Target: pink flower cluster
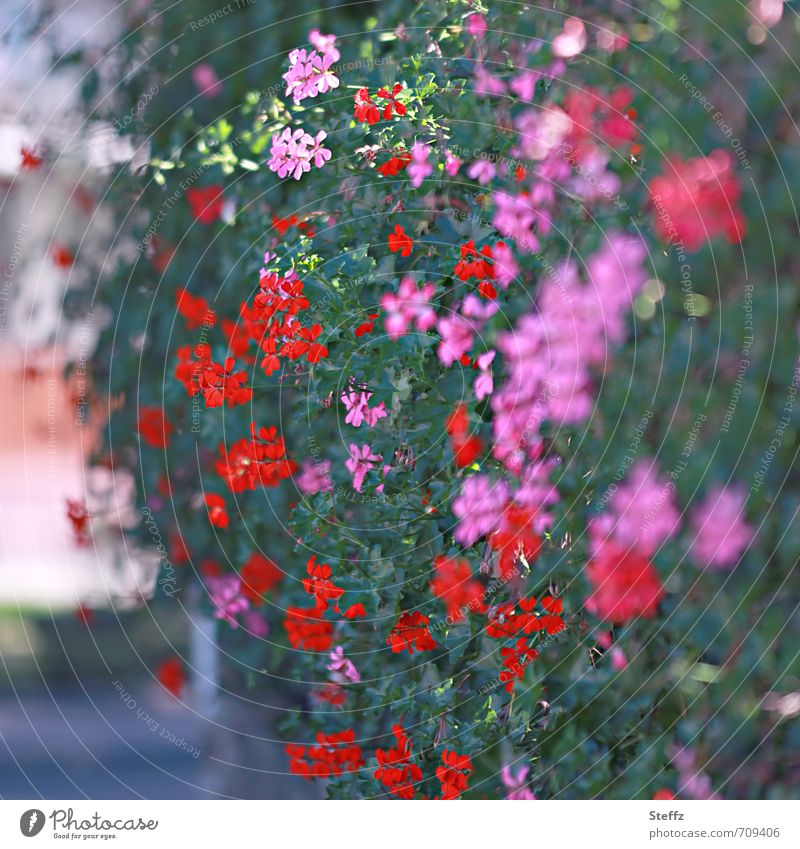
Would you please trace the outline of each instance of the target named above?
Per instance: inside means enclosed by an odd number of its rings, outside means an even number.
[[[396,294],[387,293],[381,298],[380,307],[385,312],[384,327],[391,340],[397,340],[408,331],[408,327],[413,324],[417,331],[424,333],[436,323],[436,315],[430,303],[435,291],[435,283],[424,283],[419,289],[412,276],[404,276]]]
[[[335,37],[318,35],[317,42],[322,48],[321,52],[314,50],[308,52],[300,47],[289,52],[289,70],[282,76],[287,85],[286,96],[292,96],[296,105],[306,98],[311,98],[339,87],[339,80],[331,66],[339,57],[338,51],[333,48]]]
[[[362,445],[352,444],[349,447],[350,458],[344,463],[353,476],[353,487],[357,492],[361,492],[367,473],[375,467],[377,463],[381,461],[382,456],[373,454],[369,444]]]
[[[335,647],[329,654],[331,662],[327,665],[327,669],[331,672],[331,680],[335,683],[339,684],[352,683],[359,683],[361,679],[358,671],[352,661],[344,656],[344,650],[341,645]]]
[[[745,520],[746,492],[741,486],[715,487],[701,503],[694,508],[691,520],[694,537],[691,547],[691,555],[698,566],[718,570],[729,569],[736,566],[742,554],[752,541],[754,536],[754,530]]]
[[[235,575],[224,575],[207,578],[207,585],[210,597],[215,609],[214,614],[215,618],[226,621],[235,629],[239,624],[236,619],[237,614],[246,612],[250,606],[248,599],[242,593],[242,586],[241,579]]]
[[[495,457],[513,471],[520,471],[526,458],[536,460],[540,454],[539,426],[547,419],[556,426],[581,423],[589,417],[595,403],[591,369],[605,366],[609,344],[621,342],[625,331],[625,317],[646,278],[646,248],[638,238],[612,232],[586,263],[591,285],[582,284],[575,262],[566,262],[552,269],[541,287],[536,311],[520,318],[514,331],[501,334],[497,343],[509,371],[507,380],[493,395]]]
[[[419,188],[426,177],[433,173],[433,167],[428,161],[431,148],[427,145],[417,142],[413,146],[410,152],[411,156],[411,160],[407,167],[406,171],[410,179],[412,187]]]
[[[451,366],[471,350],[475,334],[479,333],[488,319],[498,311],[499,305],[496,300],[486,302],[471,293],[464,298],[456,311],[437,319],[436,328],[441,338],[437,353],[439,361],[446,367]],[[487,367],[493,357],[486,361]]]
[[[603,513],[589,524],[590,545],[593,551],[597,551],[607,539],[612,539],[623,548],[634,548],[649,559],[665,541],[675,535],[680,523],[680,513],[674,501],[674,484],[670,478],[658,476],[655,460],[643,459],[635,463],[622,484],[613,489]]]
[[[462,484],[459,496],[452,501],[452,510],[458,521],[454,536],[455,540],[465,546],[471,546],[479,539],[497,528],[507,507],[509,498],[509,489],[507,483],[502,480],[495,481],[486,475],[477,474],[465,479]]]
[[[317,462],[313,459],[306,459],[302,466],[301,473],[295,478],[295,482],[301,492],[305,495],[312,495],[321,492],[327,492],[333,490],[333,483],[330,476],[330,471],[332,464],[330,460],[321,460]]]
[[[373,393],[367,389],[357,387],[351,382],[347,391],[342,392],[340,397],[348,412],[344,422],[355,427],[360,427],[362,423],[366,423],[368,427],[372,427],[381,419],[388,416],[383,401],[371,409],[368,405]]]
[[[293,129],[287,127],[280,133],[273,134],[270,153],[271,157],[268,162],[268,168],[282,178],[292,175],[295,180],[299,180],[303,174],[310,171],[312,164],[317,168],[321,168],[331,157],[331,151],[321,146],[327,135],[324,131],[319,131],[314,138],[301,128]]]

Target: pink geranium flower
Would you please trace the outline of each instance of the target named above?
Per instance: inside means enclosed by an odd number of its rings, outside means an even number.
[[[242,593],[242,586],[241,579],[235,575],[224,575],[216,577],[207,578],[207,586],[212,603],[215,608],[214,617],[228,622],[233,628],[237,628],[239,624],[236,619],[236,615],[249,609],[250,605],[248,600]]]
[[[723,487],[719,486],[711,490],[705,499],[692,510],[691,521],[694,537],[691,547],[691,556],[698,566],[711,569],[729,569],[736,566],[742,554],[753,540],[755,530],[745,521],[746,492],[742,487],[736,486]]]
[[[382,459],[381,455],[375,455],[368,444],[363,445],[351,444],[349,447],[350,458],[344,463],[353,476],[353,487],[356,491],[361,492],[365,478],[368,472],[374,468],[378,462]]]

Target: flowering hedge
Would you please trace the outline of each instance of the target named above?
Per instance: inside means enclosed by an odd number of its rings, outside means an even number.
[[[116,318],[95,359],[115,405],[102,460],[137,472],[140,502],[153,521],[133,532],[146,543],[154,522],[169,544],[161,587],[169,596],[198,581],[219,624],[224,656],[256,697],[287,679],[305,684],[308,703],[285,723],[287,771],[327,782],[330,797],[477,798],[715,796],[786,794],[795,767],[772,756],[798,733],[763,703],[782,694],[799,669],[783,630],[797,609],[785,580],[798,555],[797,498],[782,491],[797,450],[790,429],[797,383],[793,288],[782,277],[792,240],[773,234],[774,265],[767,265],[762,234],[772,232],[754,186],[771,179],[773,205],[783,204],[769,139],[755,116],[749,122],[694,57],[697,43],[722,52],[724,38],[704,14],[654,2],[635,12],[596,2],[577,17],[520,6],[490,7],[435,0],[411,8],[388,3],[358,38],[313,27],[270,63],[265,89],[202,127],[173,116],[174,138],[154,134],[146,183],[137,177],[137,250],[106,297]],[[752,109],[768,110],[764,77],[753,80]],[[169,660],[161,680],[180,693],[181,665]],[[737,39],[760,25],[741,12]]]

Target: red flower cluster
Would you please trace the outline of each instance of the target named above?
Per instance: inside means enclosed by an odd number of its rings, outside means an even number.
[[[396,740],[395,746],[387,750],[379,748],[375,751],[379,766],[373,777],[387,788],[391,795],[401,799],[410,800],[414,795],[414,783],[422,781],[422,772],[418,765],[411,761],[413,744],[400,724],[396,724],[391,728]]]
[[[330,649],[333,638],[333,624],[321,618],[321,615],[316,607],[311,609],[289,606],[286,611],[287,615],[283,622],[290,644],[296,649],[317,652],[324,652]]]
[[[289,606],[284,624],[288,638],[293,647],[313,651],[327,651],[332,643],[333,625],[322,618],[332,601],[334,604],[333,609],[338,611],[338,599],[344,594],[344,589],[336,586],[331,579],[332,571],[328,564],[316,564],[314,554],[306,563],[307,577],[303,579],[303,588],[314,599],[314,606],[309,609]],[[350,608],[345,614],[345,618],[351,618],[359,613]]]
[[[263,603],[265,594],[276,584],[283,579],[284,573],[272,560],[256,551],[252,553],[240,570],[240,576],[242,584],[242,592],[252,604],[259,605]]]
[[[272,217],[272,225],[282,238],[291,227],[297,227],[298,230],[305,233],[308,237],[313,237],[315,232],[308,221],[302,221],[295,215],[291,215],[285,218],[281,218],[274,215]]]
[[[472,570],[467,560],[440,556],[434,560],[435,576],[431,582],[431,591],[445,602],[447,618],[455,622],[461,621],[465,615],[465,611],[483,612],[485,608],[483,603],[484,591],[483,585],[472,577]]]
[[[620,624],[628,622],[638,617],[651,618],[656,615],[658,605],[664,596],[664,590],[658,575],[649,559],[635,550],[621,546],[610,540],[606,540],[600,546],[586,566],[586,575],[593,589],[585,604],[587,611],[603,620]]]
[[[75,256],[68,248],[60,244],[54,244],[52,251],[52,259],[55,265],[60,268],[69,268],[74,264]]]
[[[402,171],[406,169],[411,160],[411,153],[405,150],[401,150],[391,157],[385,162],[377,166],[376,170],[384,176],[397,176]]]
[[[209,225],[220,218],[224,204],[223,193],[223,187],[220,183],[202,188],[189,188],[187,192],[187,198],[193,218],[203,224]]]
[[[530,645],[526,637],[544,631],[550,635],[561,632],[566,627],[563,619],[560,615],[563,611],[563,601],[546,595],[539,603],[545,612],[541,615],[535,612],[536,601],[535,597],[523,598],[516,604],[512,602],[500,606],[494,609],[490,617],[486,632],[492,638],[507,640],[517,638],[513,646],[500,649],[504,669],[499,676],[500,682],[505,684],[506,691],[512,694],[515,683],[523,678],[526,667],[539,656],[537,650]]]
[[[473,239],[461,245],[461,258],[454,268],[454,273],[457,278],[463,281],[467,281],[474,278],[478,280],[478,291],[481,296],[492,301],[497,297],[497,292],[492,282],[495,276],[492,248],[487,244],[478,252]],[[498,245],[505,245],[501,241]]]
[[[138,431],[141,438],[147,445],[157,448],[165,448],[169,443],[174,427],[166,418],[163,409],[155,407],[143,406],[140,410],[138,422]]]
[[[389,250],[394,253],[400,252],[401,256],[406,257],[410,256],[413,248],[413,240],[405,232],[404,228],[399,224],[395,225],[394,232],[389,234],[388,241]]]
[[[176,303],[178,311],[184,318],[187,330],[194,330],[204,326],[209,329],[216,324],[216,314],[203,297],[191,295],[186,288],[176,290]]]
[[[681,243],[687,251],[696,251],[707,241],[721,234],[730,242],[735,243],[742,241],[746,230],[744,217],[737,204],[741,191],[733,169],[733,159],[727,151],[716,149],[707,157],[700,156],[684,161],[673,158],[667,158],[665,173],[653,179],[649,186],[654,215],[654,228],[659,238],[671,243]]]
[[[338,611],[338,600],[344,593],[344,589],[336,586],[331,579],[332,571],[328,563],[320,564],[315,563],[315,554],[307,562],[307,571],[308,577],[304,578],[302,583],[305,591],[314,598],[317,608],[321,611],[326,610],[331,602],[334,602],[333,609]]]
[[[41,165],[44,159],[36,153],[33,149],[23,146],[21,149],[21,155],[20,170],[37,170]]]
[[[256,423],[251,423],[251,438],[241,438],[227,449],[222,442],[218,448],[220,457],[215,466],[216,470],[233,492],[241,492],[247,490],[254,490],[259,486],[270,488],[277,486],[281,480],[291,476],[299,468],[295,462],[287,458],[284,439],[279,436],[275,427],[257,429]]]
[[[315,364],[328,355],[328,349],[317,340],[323,329],[317,324],[305,328],[296,317],[298,313],[308,308],[309,302],[303,293],[303,283],[298,279],[289,280],[274,273],[263,275],[260,282],[261,290],[255,297],[248,327],[251,336],[260,346],[265,355],[261,363],[266,375],[270,375],[279,368],[281,358],[293,361],[305,356],[309,363]]]
[[[368,320],[360,324],[355,330],[355,335],[358,339],[362,336],[373,332],[375,320],[379,317],[379,313],[370,313],[368,316]]]
[[[568,140],[574,147],[569,157],[574,161],[580,161],[595,145],[598,138],[602,139],[614,148],[621,148],[632,142],[638,135],[638,129],[635,123],[636,112],[630,106],[633,100],[633,91],[625,85],[620,85],[607,94],[599,89],[588,87],[573,88],[566,94],[563,107],[572,122]]]
[[[515,573],[517,562],[522,558],[531,567],[539,555],[542,544],[541,538],[533,529],[533,523],[537,512],[530,508],[517,506],[511,501],[504,511],[500,527],[491,534],[488,541],[492,549],[499,552],[498,567],[501,576],[505,581]]]
[[[442,765],[437,768],[436,775],[442,786],[442,799],[450,800],[459,798],[468,788],[468,779],[473,770],[473,766],[470,757],[453,751],[443,750],[442,755]]]
[[[176,697],[179,698],[183,690],[185,684],[186,676],[183,665],[178,657],[172,657],[163,661],[155,670],[156,676],[161,685]]]
[[[469,422],[467,409],[464,404],[458,404],[445,423],[446,431],[450,437],[455,463],[458,467],[463,468],[472,464],[483,451],[483,444],[478,436],[469,434]]]
[[[402,84],[398,83],[393,86],[391,92],[385,88],[381,88],[376,92],[375,97],[386,102],[380,107],[372,100],[367,87],[363,87],[357,91],[354,97],[354,116],[359,123],[367,123],[372,126],[380,121],[382,116],[384,120],[391,120],[393,113],[399,116],[405,116],[407,110],[405,104],[397,100],[397,96],[403,89]]]
[[[285,750],[289,758],[289,769],[292,774],[300,775],[309,780],[313,778],[329,778],[333,776],[340,776],[345,772],[355,772],[364,766],[364,762],[361,748],[355,742],[355,732],[352,728],[338,733],[328,734],[319,731],[316,735],[317,745],[309,747],[287,743]]]
[[[205,503],[207,508],[209,520],[212,526],[225,529],[229,526],[229,519],[224,498],[218,494],[208,492],[205,496]]]
[[[414,650],[423,651],[435,649],[437,645],[431,636],[428,628],[429,618],[418,611],[412,612],[403,612],[389,634],[386,641],[393,653],[399,653],[406,650],[413,655]]]
[[[247,379],[247,373],[243,371],[233,373],[235,362],[234,358],[228,357],[223,366],[208,359],[202,359],[194,364],[194,369],[193,379],[198,389],[203,395],[207,407],[218,407],[226,403],[230,407],[249,402],[252,398],[253,394],[252,390],[244,385]]]

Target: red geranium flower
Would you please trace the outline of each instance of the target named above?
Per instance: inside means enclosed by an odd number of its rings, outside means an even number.
[[[377,166],[376,170],[384,176],[397,176],[399,172],[406,169],[412,158],[410,152],[406,151],[401,151],[385,162]]]
[[[374,774],[375,778],[389,790],[390,794],[398,798],[409,800],[414,797],[414,784],[422,780],[422,772],[418,765],[411,761],[413,744],[400,724],[396,724],[391,728],[396,741],[395,745],[387,750],[380,748],[376,749],[376,758],[379,766]]]
[[[660,579],[649,559],[635,550],[623,547],[610,540],[604,540],[586,566],[586,575],[593,589],[585,604],[587,611],[605,621],[623,624],[638,617],[649,618],[656,616],[658,605],[665,595]]]
[[[284,573],[271,559],[256,551],[252,553],[240,570],[240,575],[242,583],[242,592],[253,605],[263,604],[265,594],[274,586],[284,578]]]
[[[697,157],[684,161],[669,157],[665,164],[665,173],[653,179],[649,187],[654,217],[654,227],[659,238],[669,243],[682,243],[687,251],[696,251],[707,241],[723,234],[729,242],[740,242],[745,235],[745,219],[738,205],[741,190],[733,169],[733,159],[727,151],[716,149],[707,157]]]
[[[468,435],[469,423],[467,410],[465,404],[458,404],[445,423],[446,430],[451,439],[451,446],[453,451],[455,464],[460,468],[468,467],[478,458],[483,451],[483,443],[477,435]]]
[[[214,493],[207,493],[205,496],[205,501],[207,508],[210,523],[214,526],[220,528],[227,528],[229,525],[229,517],[226,508],[226,504],[223,497]]]
[[[332,571],[328,564],[317,564],[313,554],[307,562],[307,573],[309,577],[304,578],[302,583],[305,591],[315,599],[317,607],[322,611],[326,610],[330,602],[337,602],[344,593],[344,589],[336,586],[331,579]],[[338,604],[334,604],[334,609],[338,611]]]
[[[176,289],[176,303],[178,311],[184,318],[188,331],[204,327],[208,329],[213,328],[216,322],[216,314],[203,297],[199,296],[193,296],[186,288]]]
[[[166,690],[179,699],[185,684],[186,676],[183,665],[178,657],[172,657],[163,661],[155,670],[157,679]]]
[[[444,750],[442,754],[442,765],[437,768],[436,775],[442,786],[442,799],[458,799],[468,788],[468,777],[473,771],[473,766],[470,757],[453,751]]]
[[[54,264],[60,268],[69,268],[74,264],[75,258],[74,254],[69,249],[64,246],[59,244],[54,244],[52,251],[52,257]]]
[[[256,423],[251,424],[251,439],[242,438],[228,448],[222,443],[217,447],[221,458],[216,463],[216,471],[226,482],[233,492],[241,492],[247,490],[254,490],[259,486],[270,488],[278,486],[281,480],[291,476],[299,468],[295,462],[287,458],[284,439],[279,436],[275,427],[257,429]]]
[[[286,609],[287,615],[284,621],[284,625],[288,640],[294,648],[307,651],[324,652],[329,650],[333,641],[333,624],[321,618],[324,611],[314,608],[308,609],[290,606]]]
[[[202,224],[210,224],[219,219],[224,206],[223,187],[220,183],[202,188],[192,187],[187,190],[187,199],[191,209],[192,216]]]
[[[435,596],[442,598],[445,603],[448,620],[462,621],[466,610],[480,612],[484,610],[483,600],[484,589],[481,583],[473,579],[472,570],[467,560],[447,557],[439,555],[434,562],[436,575],[431,582],[431,590]]]
[[[380,112],[378,108],[372,100],[366,87],[363,87],[356,92],[354,99],[354,116],[359,123],[367,123],[371,126],[380,120]]]
[[[158,448],[165,448],[169,443],[174,427],[165,416],[162,408],[145,406],[139,408],[138,431],[140,436],[148,446]]]
[[[391,93],[385,88],[380,88],[376,93],[376,97],[383,99],[388,101],[383,108],[383,118],[389,121],[392,117],[393,108],[396,115],[401,117],[406,115],[407,109],[405,105],[396,99],[397,95],[403,90],[402,84],[398,83],[392,87]]]
[[[533,565],[539,554],[542,543],[541,537],[535,532],[533,526],[537,511],[530,508],[517,506],[512,502],[503,513],[500,527],[489,536],[489,543],[492,549],[499,552],[499,571],[504,580],[516,572],[517,562],[522,558],[529,567]]]
[[[364,766],[364,762],[361,749],[355,742],[355,733],[352,728],[339,733],[333,734],[316,733],[317,746],[304,746],[289,744],[284,748],[289,758],[289,769],[292,774],[301,775],[307,779],[316,778],[328,778],[341,775],[345,772],[356,772]]]
[[[413,241],[405,232],[404,228],[399,224],[395,225],[394,232],[389,234],[388,241],[388,247],[392,253],[400,252],[402,257],[407,257],[411,254],[413,247]]]
[[[33,149],[23,146],[21,149],[21,159],[20,166],[21,170],[37,170],[41,165],[44,159],[36,153]]]
[[[393,653],[399,653],[406,650],[413,655],[414,650],[423,651],[435,649],[437,645],[431,636],[428,628],[429,618],[418,611],[412,612],[403,612],[393,627],[386,641]]]

